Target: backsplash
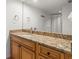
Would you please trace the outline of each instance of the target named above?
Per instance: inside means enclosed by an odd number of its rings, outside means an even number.
[[[56,33],[44,32],[38,31],[34,31],[31,33],[35,34],[48,36],[53,37],[59,38],[63,39],[72,40],[72,35],[68,35]],[[21,31],[30,33],[32,31],[29,29],[20,29],[16,30],[12,30],[9,32],[17,32]]]

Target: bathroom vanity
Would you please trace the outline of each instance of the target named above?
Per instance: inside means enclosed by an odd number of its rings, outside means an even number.
[[[7,9],[6,7],[7,17],[6,16],[7,23],[6,44],[6,59],[72,59],[72,55],[71,51],[72,47],[71,49],[72,40],[71,35],[72,37],[72,15],[71,17],[72,13],[72,2],[70,2],[67,0],[7,0]]]
[[[42,35],[32,34],[25,32],[12,32],[14,33],[10,33],[11,45],[11,59],[72,59],[71,50],[71,40],[67,40],[58,38],[51,37]]]

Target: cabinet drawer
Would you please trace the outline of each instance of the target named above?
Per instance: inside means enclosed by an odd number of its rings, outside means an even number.
[[[22,45],[27,47],[28,48],[34,51],[35,51],[35,43],[26,39],[21,38],[17,36],[11,35],[11,40],[13,40]]]
[[[52,58],[45,56],[43,56],[39,55],[39,59],[52,59]]]
[[[63,54],[60,52],[49,48],[41,45],[39,47],[39,53],[42,54],[47,55],[45,56],[52,57],[54,59],[62,59],[62,55],[64,59],[64,54]]]

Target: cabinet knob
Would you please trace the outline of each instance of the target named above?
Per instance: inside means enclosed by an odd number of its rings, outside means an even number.
[[[47,55],[50,55],[50,52],[47,52]]]
[[[18,47],[21,47],[21,45],[18,45]]]

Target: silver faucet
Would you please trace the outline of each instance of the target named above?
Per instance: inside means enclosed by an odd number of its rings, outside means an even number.
[[[30,32],[32,35],[33,31],[32,28],[31,26]]]
[[[34,28],[31,27],[30,31],[32,35],[33,31],[36,31],[36,28],[32,29]]]

